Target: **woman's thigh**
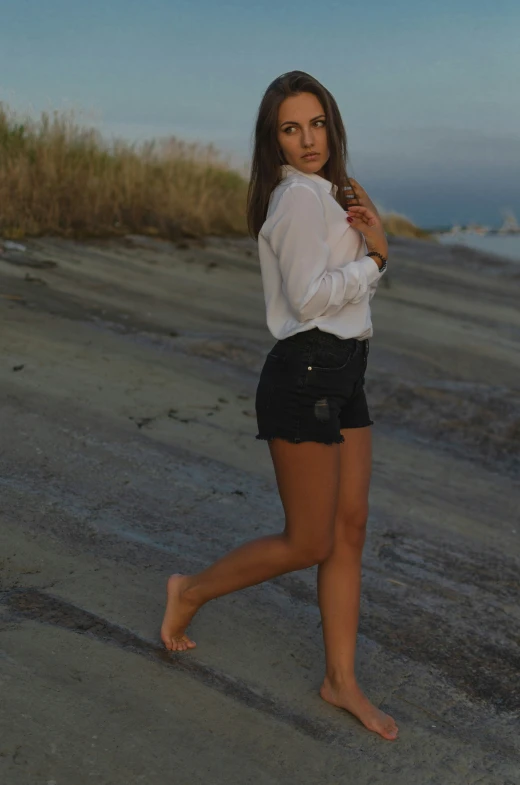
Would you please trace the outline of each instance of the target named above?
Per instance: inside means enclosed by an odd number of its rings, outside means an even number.
[[[334,540],[334,525],[338,501],[340,481],[340,444],[326,444],[309,441],[295,444],[280,438],[275,438],[269,442],[279,492],[285,514],[285,532],[295,546],[318,554],[321,558],[325,558],[332,548]]]
[[[344,429],[340,430],[345,440],[339,446],[340,459],[338,500],[336,509],[335,530],[335,536],[363,544],[366,521],[368,516],[368,508],[369,492],[372,468],[372,434],[370,425],[365,427]]]

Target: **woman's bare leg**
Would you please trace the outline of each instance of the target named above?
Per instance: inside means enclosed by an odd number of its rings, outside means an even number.
[[[369,427],[342,430],[345,440],[340,447],[340,485],[334,535],[334,547],[328,558],[318,566],[318,595],[322,621],[326,661],[326,675],[319,693],[324,699],[351,712],[368,728],[388,739],[394,739],[397,734],[397,727],[393,719],[375,707],[362,692],[357,683],[355,675],[355,653],[359,614],[361,583],[361,563],[368,513],[368,500],[372,459],[371,431]]]
[[[285,528],[283,533],[259,538],[241,545],[198,574],[187,576],[177,574],[170,577],[167,590],[167,605],[160,635],[167,649],[174,651],[192,648],[195,644],[184,632],[196,611],[206,602],[239,589],[253,585],[287,572],[304,568],[323,561],[331,551],[334,539],[334,521],[338,498],[340,461],[339,444],[329,445],[313,442],[295,444],[279,439],[268,442],[273,462],[279,491],[285,514]]]

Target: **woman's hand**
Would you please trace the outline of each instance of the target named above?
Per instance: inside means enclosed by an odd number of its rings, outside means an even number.
[[[349,176],[349,181],[352,187],[352,191],[347,190],[347,197],[348,207],[356,205],[366,207],[379,216],[378,210],[363,187],[353,178]]]
[[[347,219],[351,226],[356,229],[364,236],[369,251],[377,251],[386,257],[388,253],[388,243],[381,219],[378,213],[366,207],[353,205],[348,208],[347,215]]]

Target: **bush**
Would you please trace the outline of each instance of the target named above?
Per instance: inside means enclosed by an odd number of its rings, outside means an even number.
[[[173,137],[139,144],[116,140],[108,144],[97,130],[79,127],[71,114],[43,113],[38,121],[27,119],[21,122],[0,103],[0,235],[12,238],[50,234],[75,237],[116,235],[132,232],[175,238],[186,236],[242,234],[246,232],[245,210],[247,183],[244,177],[231,169],[212,145],[188,144]]]
[[[96,129],[82,127],[75,121],[73,113],[42,113],[39,120],[27,119],[21,121],[4,104],[0,103],[0,235],[11,239],[49,234],[80,238],[138,233],[177,239],[183,236],[194,237],[206,235],[247,235],[246,210],[247,179],[222,159],[221,153],[211,144],[187,143],[174,137],[139,143],[132,143],[117,139],[108,143]],[[385,229],[389,235],[424,237],[429,235],[403,216],[394,213],[382,214]]]

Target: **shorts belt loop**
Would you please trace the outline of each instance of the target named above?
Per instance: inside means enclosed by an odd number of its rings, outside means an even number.
[[[320,340],[321,334],[318,328],[314,328],[312,338],[310,342],[308,347],[309,351],[307,356],[308,370],[312,370],[312,362],[315,355],[315,349],[317,348],[319,340]]]

